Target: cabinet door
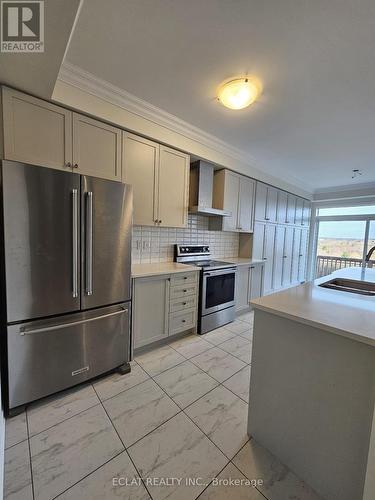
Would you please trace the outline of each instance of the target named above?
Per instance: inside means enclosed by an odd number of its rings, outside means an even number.
[[[251,266],[250,271],[250,292],[249,301],[258,297],[262,296],[262,283],[263,265],[257,265],[255,266]]]
[[[156,189],[158,176],[159,158],[159,145],[153,142],[138,136],[126,133],[123,133],[123,147],[122,162],[123,166],[122,181],[133,186],[133,222],[137,225],[155,225],[157,218],[157,202]]]
[[[299,271],[300,255],[301,241],[301,237],[302,229],[300,228],[294,228],[293,246],[292,259],[291,282],[296,284],[299,280]]]
[[[293,240],[294,228],[290,227],[286,227],[284,245],[283,265],[282,282],[283,287],[290,285],[291,281],[292,264],[293,246]]]
[[[253,259],[264,259],[264,255],[265,235],[266,225],[263,223],[255,222],[254,227],[253,240],[252,255]]]
[[[158,223],[160,226],[175,227],[186,227],[187,223],[188,205],[188,194],[189,172],[190,164],[188,155],[166,147],[160,146],[160,153],[159,179],[158,188]]]
[[[297,225],[302,225],[303,207],[303,202],[304,200],[300,198],[297,198],[296,201],[295,223]]]
[[[311,203],[309,201],[305,200],[304,199],[303,203],[302,225],[308,227],[310,224],[311,207]]]
[[[256,188],[255,211],[255,219],[259,221],[264,221],[266,218],[267,195],[267,185],[263,184],[264,183],[257,182],[256,184]]]
[[[4,158],[26,163],[63,170],[71,170],[72,154],[72,112],[61,107],[4,87],[2,91],[3,103],[4,149]]]
[[[277,222],[282,223],[286,223],[287,217],[287,206],[288,194],[285,192],[280,190],[278,191],[277,204]]]
[[[288,194],[287,199],[287,216],[286,223],[293,224],[295,223],[296,207],[296,198],[293,194]]]
[[[253,223],[254,216],[253,212],[255,183],[253,180],[243,176],[240,177],[239,194],[239,207],[238,222],[239,230],[243,232],[248,232],[248,233],[253,231],[254,221]]]
[[[236,296],[236,304],[235,308],[237,312],[247,309],[249,307],[249,303],[250,289],[249,290],[250,281],[249,277],[250,273],[250,266],[238,266],[237,271],[235,284]]]
[[[277,202],[278,190],[269,186],[267,189],[267,193],[266,214],[266,221],[275,222],[276,222],[277,210]]]
[[[232,215],[227,217],[223,217],[223,230],[228,231],[238,231],[239,227],[239,203],[240,181],[240,176],[229,171],[226,171],[225,174],[224,197],[224,209],[230,211]]]
[[[308,230],[302,230],[301,233],[301,241],[299,259],[299,269],[298,282],[302,282],[306,280],[306,267],[307,263],[308,241],[308,237],[309,233]]]
[[[168,336],[169,298],[170,281],[168,277],[161,276],[146,278],[138,278],[134,279],[133,292],[133,331],[134,347],[138,348]]]
[[[117,128],[107,124],[73,112],[73,164],[78,173],[95,177],[113,180],[121,181],[121,130]]]
[[[284,245],[285,241],[286,227],[278,225],[275,230],[275,240],[274,261],[273,266],[274,264],[273,279],[273,288],[278,289],[282,287],[283,266],[284,256]]]
[[[271,292],[273,288],[273,258],[274,254],[275,238],[276,226],[271,224],[266,224],[265,229],[265,234],[264,255],[263,259],[265,260],[264,269],[263,285],[264,293],[266,294]]]

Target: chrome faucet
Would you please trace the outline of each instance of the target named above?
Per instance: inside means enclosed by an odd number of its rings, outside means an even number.
[[[369,262],[371,258],[371,257],[375,250],[375,246],[373,246],[368,252],[365,259],[365,262]]]

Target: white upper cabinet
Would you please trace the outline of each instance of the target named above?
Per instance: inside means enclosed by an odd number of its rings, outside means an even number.
[[[297,198],[296,201],[295,223],[297,225],[302,225],[303,208],[303,204],[304,200],[301,198]]]
[[[72,161],[72,112],[63,108],[37,98],[32,97],[11,89],[4,87],[2,89],[3,113],[4,141],[4,159],[17,161],[64,170],[71,169]]]
[[[284,191],[280,190],[278,191],[277,210],[277,222],[280,223],[286,223],[287,219],[287,208],[288,194]]]
[[[266,221],[275,222],[276,222],[277,214],[277,207],[278,191],[277,189],[270,186],[268,186],[267,191],[267,196],[266,217]]]
[[[303,204],[302,225],[305,226],[309,227],[310,223],[311,211],[311,204],[308,200],[304,200],[303,203]]]
[[[121,130],[117,128],[102,122],[77,113],[73,113],[73,167],[78,173],[107,179],[121,181]]]
[[[266,219],[267,196],[268,191],[267,187],[268,186],[262,183],[258,182],[256,184],[256,190],[255,213],[255,219],[259,221],[265,221]]]
[[[187,223],[189,170],[189,156],[173,149],[162,146],[156,143],[135,135],[123,132],[123,182],[133,185],[133,201],[134,211],[133,220],[136,225],[154,225],[170,227],[185,227]]]
[[[158,195],[156,188],[158,182],[159,162],[159,144],[129,133],[123,133],[123,151],[122,160],[123,170],[122,181],[133,186],[133,223],[139,225],[153,225],[157,224],[157,211]]]
[[[63,170],[73,170],[83,174],[113,180],[121,181],[121,130],[112,126],[47,102],[7,88],[2,88],[4,132],[4,158],[31,164]]]
[[[287,216],[286,223],[291,224],[295,224],[296,212],[296,198],[293,194],[288,194],[287,199]]]
[[[223,209],[228,211],[232,214],[229,216],[223,217],[223,230],[228,231],[238,231],[238,216],[239,200],[240,180],[238,175],[227,170],[223,170],[214,173],[214,207]]]
[[[240,175],[239,198],[238,223],[238,229],[242,232],[252,232],[254,224],[254,205],[255,183],[256,182],[251,179]]]
[[[230,211],[232,216],[226,216],[222,218],[221,228],[225,231],[244,232],[250,233],[253,231],[254,209],[255,181],[239,174],[238,174],[225,169],[215,172],[214,177],[213,207]],[[216,220],[214,225],[216,228]]]
[[[255,217],[255,219],[261,221],[276,222],[277,216],[277,207],[278,191],[277,189],[257,181],[256,188]]]
[[[189,179],[190,159],[188,155],[164,146],[160,146],[160,155],[158,197],[158,223],[160,226],[183,227],[187,226],[188,202],[188,191]]]

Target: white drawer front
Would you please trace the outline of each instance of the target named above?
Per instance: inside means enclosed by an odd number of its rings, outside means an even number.
[[[170,298],[172,299],[186,297],[190,295],[196,295],[197,293],[197,286],[194,282],[193,284],[180,285],[171,287],[170,292]]]
[[[169,333],[170,335],[178,333],[191,328],[195,327],[196,313],[195,309],[182,313],[174,314],[170,314]]]
[[[188,272],[190,273],[180,273],[176,274],[171,277],[171,286],[179,285],[196,283],[197,281],[197,273],[193,272]]]
[[[192,309],[196,307],[196,295],[190,295],[186,297],[172,299],[170,303],[170,313],[172,313],[185,310]]]

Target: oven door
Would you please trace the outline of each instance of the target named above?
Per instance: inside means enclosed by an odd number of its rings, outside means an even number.
[[[202,296],[201,315],[206,315],[235,305],[235,286],[236,268],[227,268],[223,269],[203,272],[202,291]]]

